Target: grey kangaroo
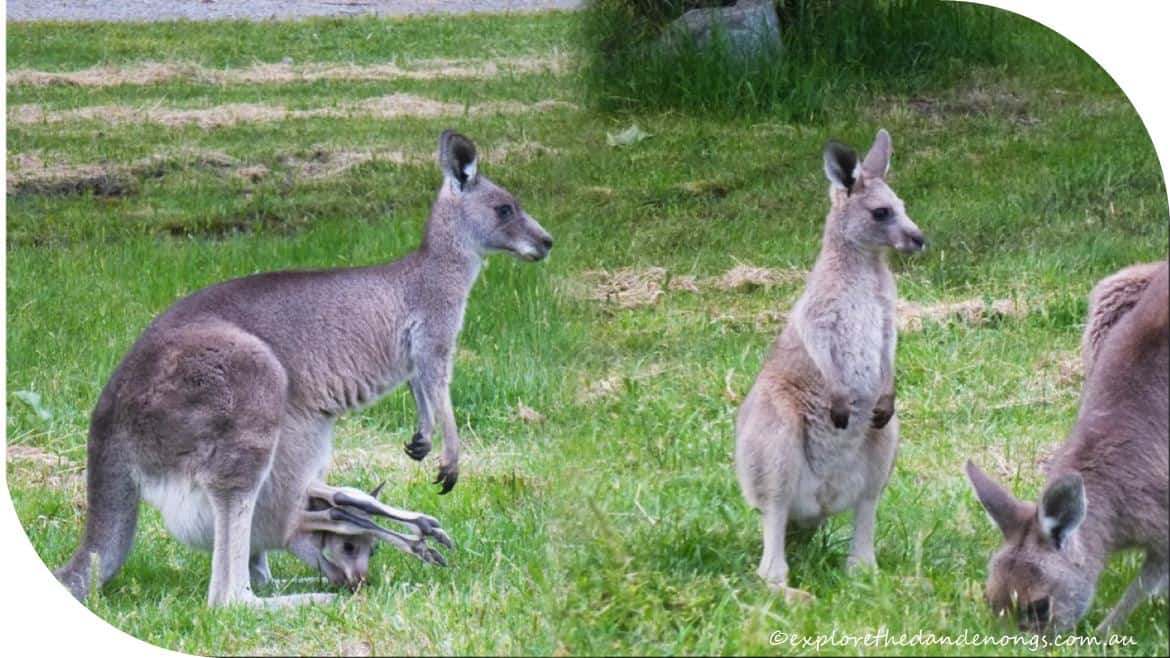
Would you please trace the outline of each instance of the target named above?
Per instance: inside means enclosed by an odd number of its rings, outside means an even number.
[[[852,509],[856,516],[848,566],[875,565],[873,538],[877,500],[888,479],[898,445],[898,420],[894,411],[895,283],[887,262],[890,249],[913,253],[923,250],[926,240],[886,181],[892,150],[890,135],[881,129],[866,156],[859,164],[855,151],[833,141],[825,147],[824,162],[831,204],[824,229],[822,249],[785,327],[775,342],[756,381],[740,407],[737,420],[735,458],[738,480],[747,502],[762,512],[763,554],[757,573],[791,602],[811,598],[806,592],[788,587],[785,536],[789,522],[814,526],[828,516]]]
[[[301,506],[312,482],[319,482],[331,454],[332,427],[339,414],[371,403],[407,380],[417,406],[417,430],[405,451],[417,461],[428,455],[436,421],[444,442],[437,480],[445,494],[458,478],[459,441],[449,393],[455,347],[471,288],[486,254],[503,251],[528,261],[542,260],[552,248],[552,237],[506,192],[478,172],[475,145],[463,135],[445,130],[439,138],[438,159],[443,178],[419,249],[389,264],[359,268],[265,273],[213,285],[176,302],[149,325],[111,376],[92,413],[88,443],[88,515],[81,546],[57,575],[79,599],[87,594],[94,554],[101,567],[96,579],[104,584],[122,565],[133,543],[140,496],[159,508],[179,537],[210,538],[213,562],[208,604],[259,603],[249,584],[249,560],[267,547],[283,545],[291,506]],[[433,519],[414,514],[407,519],[423,536],[432,531]]]
[[[1130,267],[1100,282],[1093,290],[1082,355],[1087,370],[1077,419],[1067,439],[1047,466],[1047,481],[1038,503],[1018,500],[968,460],[966,471],[979,500],[1005,539],[990,561],[986,597],[994,612],[1009,616],[1024,631],[1068,630],[1089,611],[1098,579],[1111,553],[1134,548],[1145,552],[1143,568],[1115,607],[1096,629],[1102,634],[1123,623],[1132,610],[1146,598],[1166,593],[1170,568],[1170,420],[1170,288],[1167,261]]]

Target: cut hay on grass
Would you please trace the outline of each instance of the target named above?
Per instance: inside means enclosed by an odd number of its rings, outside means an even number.
[[[166,108],[159,105],[140,106],[118,105],[89,106],[70,110],[48,111],[36,104],[27,104],[10,107],[8,114],[9,123],[19,125],[53,124],[73,122],[96,121],[108,125],[158,124],[169,127],[194,126],[205,129],[221,128],[244,123],[262,123],[317,118],[373,118],[380,119],[507,115],[534,113],[577,108],[576,104],[552,99],[529,103],[514,101],[489,101],[474,106],[448,102],[405,93],[396,93],[337,106],[295,110],[283,106],[248,103],[235,103],[203,108]]]
[[[777,285],[801,280],[805,274],[797,270],[781,270],[765,268],[743,263],[739,263],[712,282],[714,286],[723,290],[749,290],[760,287],[768,288]]]
[[[667,366],[656,363],[637,366],[630,374],[616,373],[612,372],[603,377],[583,383],[576,397],[579,404],[587,405],[618,397],[625,386],[626,381],[641,381],[655,378],[667,371]]]
[[[691,275],[673,275],[660,265],[643,268],[623,268],[612,271],[602,270],[592,270],[582,273],[575,283],[578,298],[599,302],[623,309],[630,309],[654,305],[666,291],[696,293],[701,293],[705,288],[726,291],[748,291],[800,280],[804,274],[795,270],[779,270],[738,263],[722,275],[701,279]]]
[[[381,147],[354,149],[322,145],[314,147],[307,153],[282,154],[270,165],[259,163],[246,164],[220,151],[187,148],[158,153],[128,164],[112,162],[47,164],[38,153],[17,153],[10,156],[6,182],[8,194],[64,195],[91,192],[100,197],[123,196],[136,190],[141,178],[159,178],[170,172],[197,168],[225,175],[232,174],[250,183],[258,183],[271,175],[276,166],[290,172],[294,181],[316,181],[344,174],[358,165],[378,161],[402,165],[430,164],[435,156],[430,152]],[[556,154],[557,150],[533,141],[502,142],[484,151],[480,158],[485,162],[523,161],[549,154]]]
[[[492,79],[505,75],[560,74],[568,69],[568,57],[560,52],[542,56],[526,56],[483,61],[444,59],[434,59],[370,64],[316,63],[297,64],[292,62],[262,63],[235,69],[216,69],[189,62],[146,62],[117,66],[99,66],[73,71],[46,71],[19,69],[8,72],[7,83],[9,87],[23,85],[32,86],[66,85],[86,87],[107,87],[123,85],[144,86],[176,81],[217,85],[240,84],[279,84],[328,80],[373,81],[381,80]]]
[[[898,300],[896,310],[898,331],[919,331],[928,323],[944,324],[951,322],[959,322],[971,325],[980,325],[996,319],[1024,317],[1029,310],[1022,304],[1010,299],[1001,299],[990,301],[978,298],[955,302],[922,305],[904,300]]]

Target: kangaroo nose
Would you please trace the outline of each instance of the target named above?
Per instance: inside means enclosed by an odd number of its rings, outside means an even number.
[[[546,236],[541,239],[541,243],[546,250],[550,250],[553,246],[553,240],[550,236]]]
[[[923,250],[926,245],[926,240],[924,236],[920,233],[916,233],[909,236],[916,250]]]

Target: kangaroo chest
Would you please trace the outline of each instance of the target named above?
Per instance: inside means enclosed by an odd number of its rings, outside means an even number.
[[[834,360],[840,367],[844,385],[860,398],[877,398],[881,384],[882,361],[885,357],[889,338],[885,334],[886,305],[883,299],[876,297],[869,291],[858,291],[838,300],[837,321],[834,333],[830,340]]]

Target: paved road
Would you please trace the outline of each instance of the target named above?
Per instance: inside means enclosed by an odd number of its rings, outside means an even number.
[[[137,21],[239,19],[291,19],[315,16],[344,16],[363,15],[396,16],[420,14],[531,11],[550,9],[577,9],[585,0],[7,0],[7,19],[15,20]]]

